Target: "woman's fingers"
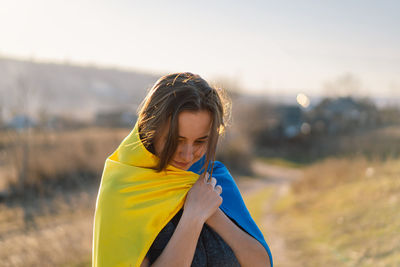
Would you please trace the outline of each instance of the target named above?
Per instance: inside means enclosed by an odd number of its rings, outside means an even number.
[[[222,192],[222,187],[219,185],[215,186],[215,189],[214,190],[218,192],[220,195]]]
[[[206,183],[208,183],[209,173],[207,172],[204,177],[205,184]]]
[[[208,184],[212,184],[213,188],[215,187],[216,183],[216,179],[212,177],[211,178],[210,180],[209,177],[209,173],[207,172],[204,178],[205,179],[205,183]]]
[[[207,182],[209,177],[209,173],[207,172],[205,176],[205,180],[206,184],[211,184],[214,190],[217,191],[220,195],[222,192],[222,187],[220,185],[216,185],[217,183],[217,182],[216,178],[212,177],[211,178],[209,181],[210,182]]]
[[[212,177],[210,183],[214,189],[215,185],[216,187],[217,180],[216,179]]]

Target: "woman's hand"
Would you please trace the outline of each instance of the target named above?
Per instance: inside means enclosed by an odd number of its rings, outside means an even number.
[[[200,176],[196,182],[188,192],[184,206],[184,215],[192,217],[197,217],[200,221],[205,222],[218,208],[222,202],[222,197],[219,195],[223,192],[221,186],[216,186],[216,182],[217,182],[215,178],[211,178],[209,182],[206,182],[210,174],[206,173],[205,177]]]
[[[180,220],[171,238],[161,254],[152,265],[152,267],[156,267],[160,266],[164,267],[169,266],[190,266],[192,262],[198,240],[204,223],[218,208],[222,202],[221,194],[222,190],[221,186],[216,186],[216,179],[212,178],[209,183],[205,182],[209,175],[207,173],[204,179],[201,175],[196,182],[188,192],[184,206],[184,211]],[[147,258],[142,262],[142,266],[148,266],[149,262]]]

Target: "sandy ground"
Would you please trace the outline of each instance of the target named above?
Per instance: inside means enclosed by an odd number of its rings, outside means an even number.
[[[264,203],[263,210],[263,216],[261,222],[266,241],[270,247],[274,261],[274,266],[297,266],[296,261],[297,255],[287,249],[285,237],[279,230],[280,228],[277,222],[276,214],[272,210],[277,201],[286,194],[287,194],[291,183],[297,179],[300,179],[303,175],[301,170],[267,164],[259,161],[255,161],[252,166],[258,179],[242,179],[238,181],[238,185],[244,197],[244,198],[263,190],[267,187],[273,188],[273,195]]]

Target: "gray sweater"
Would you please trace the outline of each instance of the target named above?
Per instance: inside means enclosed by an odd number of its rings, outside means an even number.
[[[204,224],[201,232],[198,241],[191,266],[194,267],[231,267],[240,266],[240,265],[234,253],[230,247],[222,238],[219,234],[206,224]],[[166,246],[173,234],[182,214],[183,210],[181,209],[174,217],[160,232],[154,241],[146,256],[152,265]]]

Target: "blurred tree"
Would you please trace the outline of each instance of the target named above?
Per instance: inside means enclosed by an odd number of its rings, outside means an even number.
[[[391,125],[399,125],[400,123],[400,109],[398,106],[394,105],[389,105],[380,109],[379,115],[381,123],[386,126]]]
[[[4,98],[2,95],[0,98],[0,129],[3,129],[5,127],[4,122],[3,116],[4,112],[4,103],[3,105]]]
[[[347,134],[362,130],[376,128],[381,124],[379,116],[379,112],[375,104],[370,99],[366,98],[340,97],[332,98],[325,98],[311,110],[307,114],[307,121],[311,125],[313,134],[321,135],[326,135]]]
[[[245,123],[248,121],[248,117],[243,117],[243,114],[247,114],[247,100],[242,93],[242,89],[238,74],[233,80],[226,77],[221,76],[215,79],[211,84],[216,87],[224,89],[229,102],[226,108],[231,110],[232,112],[230,117],[226,118],[226,125],[227,127],[226,134],[220,139],[216,155],[217,159],[222,161],[227,165],[230,170],[236,174],[243,175],[253,175],[252,162],[254,158],[253,145],[249,136],[252,133],[252,129]]]
[[[10,148],[7,153],[11,154],[12,164],[16,170],[18,183],[17,189],[23,196],[27,193],[24,189],[26,184],[29,179],[29,172],[28,168],[30,159],[29,158],[29,151],[31,147],[31,138],[30,138],[32,127],[28,119],[22,119],[17,126],[10,128],[8,132]],[[30,84],[29,79],[24,74],[20,74],[16,77],[14,86],[11,90],[15,92],[17,103],[11,107],[10,113],[12,117],[21,116],[25,118],[30,118],[29,105],[33,88]]]
[[[209,84],[218,88],[222,88],[226,90],[229,95],[229,96],[233,101],[242,94],[242,87],[240,83],[239,77],[235,77],[234,79],[229,78],[225,76],[218,76]]]
[[[46,107],[42,106],[40,106],[38,112],[38,123],[40,128],[48,128],[50,123],[50,114]]]
[[[337,78],[333,81],[327,82],[323,85],[323,89],[324,93],[327,97],[349,97],[354,96],[361,95],[365,94],[365,88],[363,88],[360,80],[353,74],[349,73],[345,73]]]
[[[9,147],[7,150],[8,158],[11,158],[11,165],[15,168],[17,176],[17,183],[13,193],[19,195],[22,201],[30,202],[34,196],[26,187],[29,181],[29,174],[30,152],[32,145],[32,140],[31,136],[32,126],[28,119],[23,119],[17,127],[12,128],[7,131],[9,139],[8,143]],[[20,115],[23,117],[28,118],[30,114],[29,109],[29,105],[32,98],[33,87],[30,82],[29,78],[23,74],[19,74],[16,78],[14,87],[10,89],[15,93],[17,101],[15,106],[12,107],[10,112],[13,117]],[[24,206],[24,221],[26,227],[35,227],[36,225],[33,216],[32,211]]]

